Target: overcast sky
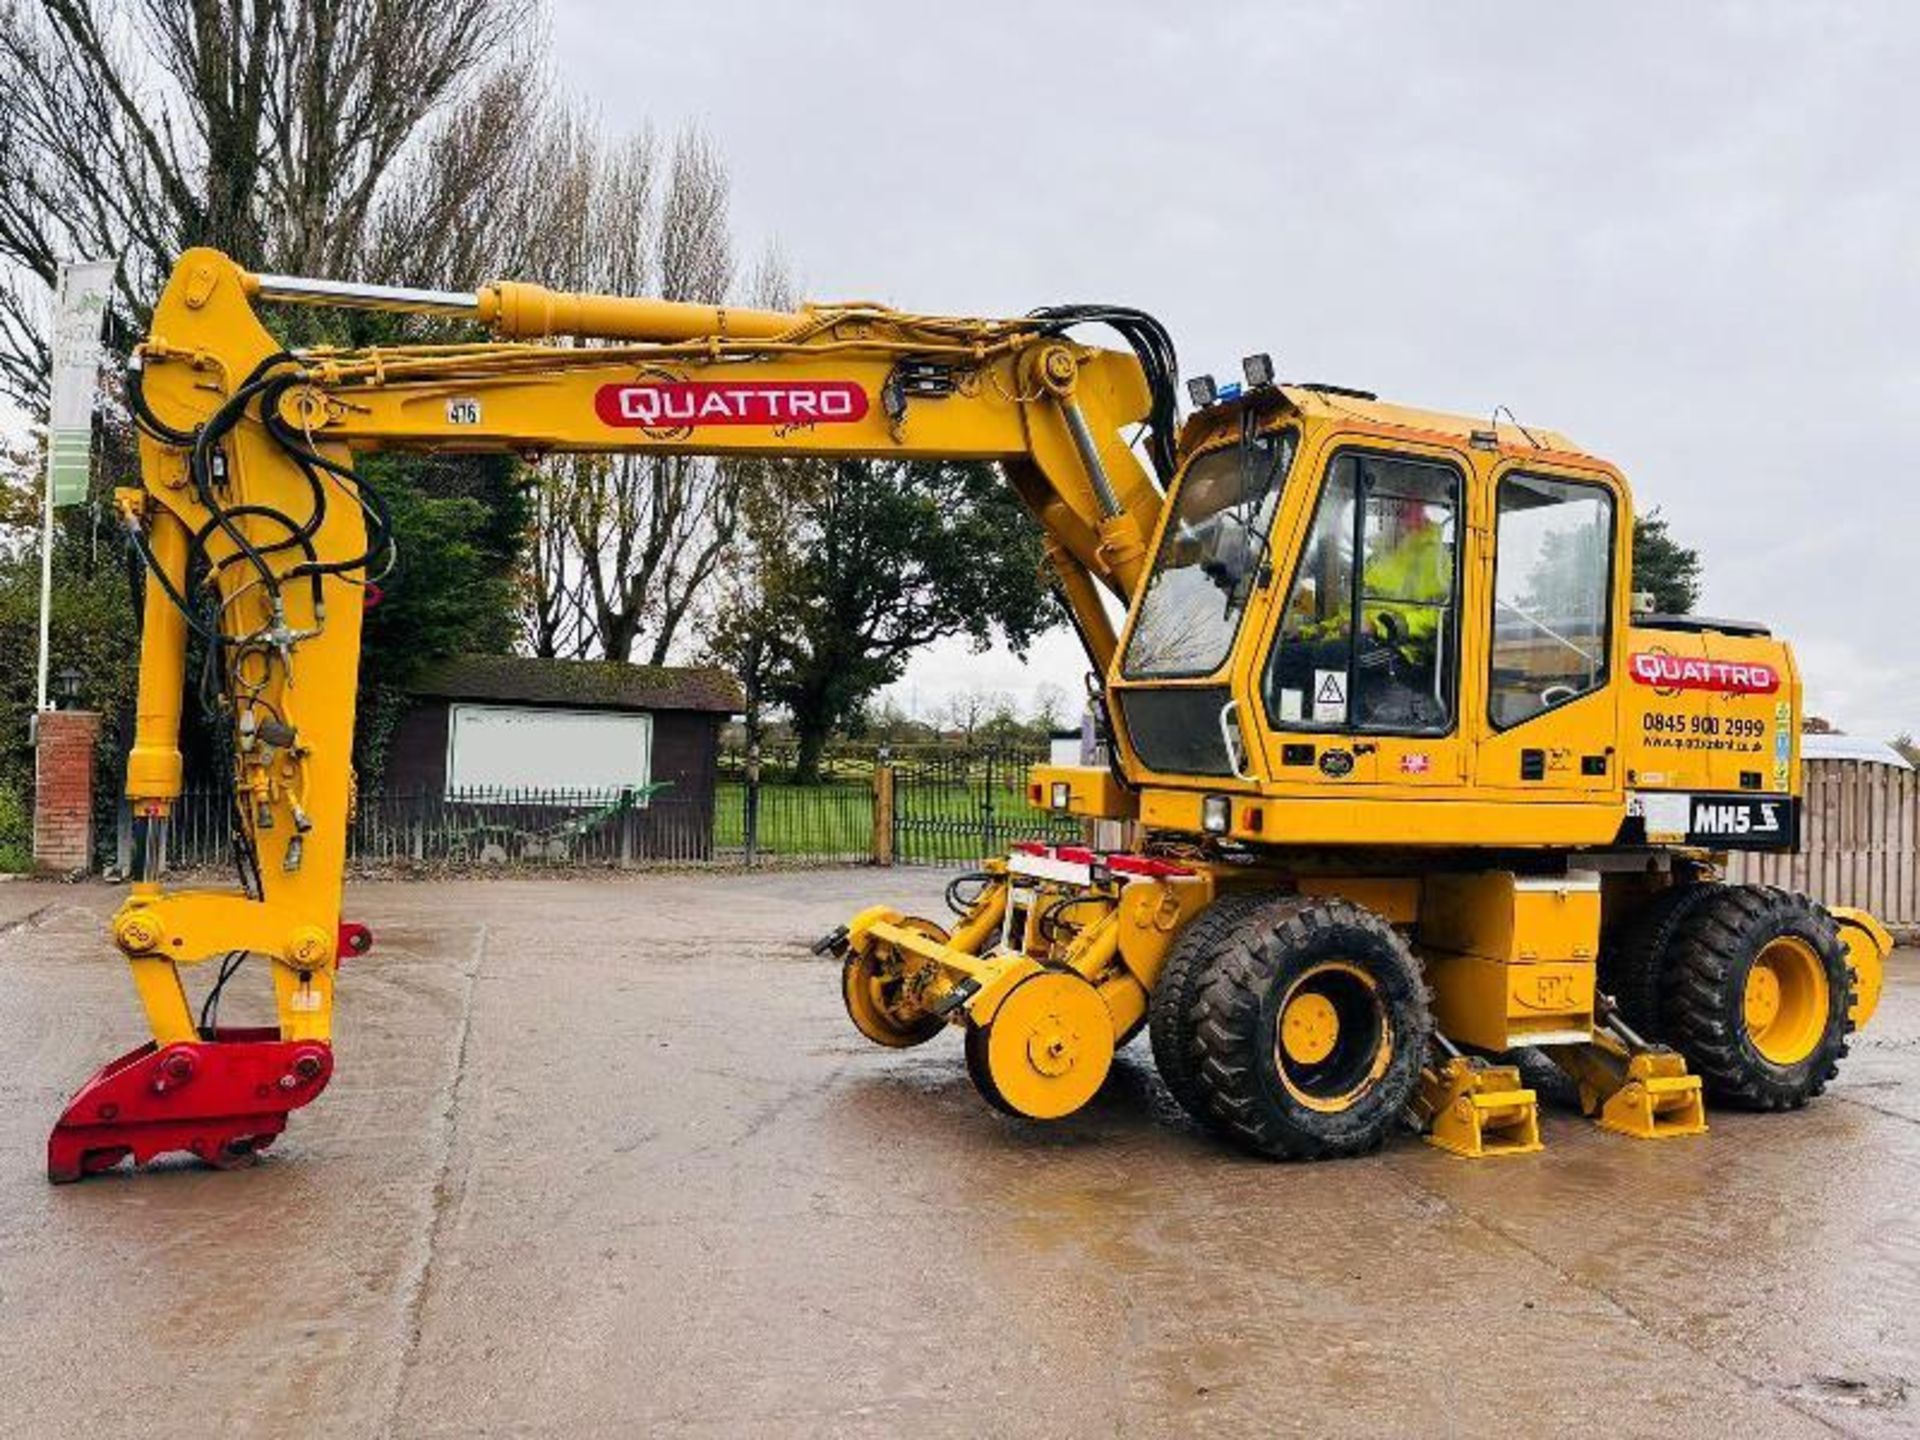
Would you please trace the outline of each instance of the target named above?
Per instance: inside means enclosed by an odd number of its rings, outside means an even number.
[[[922,310],[1010,315],[1062,301],[1123,301],[1159,314],[1178,340],[1184,373],[1236,374],[1242,353],[1271,350],[1283,377],[1362,385],[1391,399],[1484,415],[1501,403],[1623,466],[1643,509],[1658,505],[1706,561],[1705,613],[1764,619],[1795,642],[1812,709],[1863,735],[1920,729],[1920,358],[1920,8],[1907,4],[1208,4],[643,3],[555,0],[557,74],[616,126],[702,124],[729,157],[740,236],[775,239],[814,298],[872,298]],[[902,690],[927,710],[945,690],[977,683],[1025,693],[1046,679],[1078,689],[1079,647],[1063,634],[1039,645],[1030,664],[943,650],[917,659]]]

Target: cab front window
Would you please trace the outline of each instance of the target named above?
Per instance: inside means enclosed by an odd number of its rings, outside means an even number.
[[[1269,719],[1280,728],[1326,731],[1362,730],[1414,735],[1444,734],[1451,730],[1458,643],[1456,566],[1461,477],[1451,466],[1410,456],[1344,451],[1334,459],[1327,474],[1274,645],[1264,687]]]
[[[1297,432],[1287,429],[1259,435],[1200,455],[1190,463],[1176,491],[1152,571],[1139,603],[1122,670],[1129,680],[1208,676],[1226,659],[1266,559],[1267,536],[1297,447]]]

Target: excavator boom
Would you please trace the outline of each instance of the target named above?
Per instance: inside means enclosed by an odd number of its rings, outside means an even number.
[[[1075,307],[1002,321],[906,315],[874,304],[820,305],[792,313],[558,292],[517,282],[460,294],[249,274],[217,251],[184,253],[159,300],[129,386],[141,433],[142,487],[119,492],[119,510],[148,569],[135,739],[126,776],[136,831],[134,884],[112,932],[131,968],[153,1041],[102,1069],[69,1108],[50,1141],[49,1170],[59,1180],[166,1149],[188,1149],[217,1164],[247,1158],[327,1083],[336,969],[371,938],[340,920],[362,611],[393,546],[380,496],[355,471],[357,455],[392,450],[533,455],[572,450],[997,461],[1042,529],[1058,587],[1098,668],[1116,646],[1108,600],[1124,605],[1139,582],[1163,490],[1126,441],[1130,427],[1153,426],[1161,470],[1171,469],[1173,357],[1162,331],[1136,312]],[[165,827],[183,781],[179,742],[188,641],[195,637],[214,653],[220,729],[228,731],[243,852],[243,891],[166,890],[159,879]],[[287,351],[263,326],[256,305],[315,304],[467,320],[492,335],[469,343]],[[181,969],[253,955],[270,962],[279,1012],[277,1032],[227,1032],[189,1007]],[[1120,326],[1139,353],[1089,348],[1066,333],[1094,320]]]

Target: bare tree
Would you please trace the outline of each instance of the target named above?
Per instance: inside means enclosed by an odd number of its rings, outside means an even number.
[[[1015,718],[1012,699],[1004,691],[988,690],[978,685],[969,685],[966,689],[952,693],[942,706],[941,717],[952,731],[956,732],[964,745],[970,748],[982,732],[992,728],[996,720],[1003,717],[1011,722]]]
[[[1044,682],[1035,690],[1033,698],[1032,723],[1036,730],[1049,734],[1066,727],[1075,712],[1067,690],[1055,682]]]
[[[525,197],[542,191],[552,178],[544,169],[550,155],[526,142],[541,134],[556,101],[536,71],[513,63],[485,75],[428,125],[400,157],[368,223],[361,268],[370,280],[429,288],[468,288],[527,271],[529,238]]]
[[[0,387],[37,406],[45,377],[44,297],[61,261],[87,255],[120,256],[123,316],[138,328],[153,291],[181,248],[216,245],[250,266],[346,276],[358,272],[392,181],[430,118],[477,92],[496,119],[517,71],[514,42],[525,33],[532,0],[73,0],[0,0],[0,257],[10,272],[0,292]],[[454,228],[476,192],[458,185],[437,186],[438,219]],[[416,231],[434,228],[420,211]],[[474,88],[490,69],[492,87]]]
[[[541,465],[522,632],[533,653],[667,661],[736,539],[742,494],[769,472],[765,462],[662,456],[557,456]],[[529,273],[555,287],[718,303],[734,290],[734,253],[728,218],[729,179],[718,153],[698,130],[683,131],[666,152],[650,132],[611,146],[581,117],[560,112],[538,148],[549,156],[547,202],[527,225]],[[770,260],[755,273],[747,287],[758,304],[789,304],[783,270]]]
[[[0,389],[37,408],[44,388],[46,293],[61,261],[85,255],[120,255],[120,340],[143,330],[147,304],[181,248],[210,243],[251,267],[447,287],[520,274],[566,288],[721,302],[736,288],[726,169],[710,142],[691,129],[665,145],[649,132],[617,142],[549,92],[529,24],[535,0],[0,0],[0,336]],[[767,468],[675,456],[551,460],[539,469],[522,610],[525,643],[535,652],[665,660],[703,603],[739,524],[739,497]]]

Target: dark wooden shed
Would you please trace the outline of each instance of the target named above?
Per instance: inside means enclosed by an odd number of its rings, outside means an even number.
[[[711,853],[720,729],[744,704],[739,685],[729,673],[713,667],[664,667],[495,655],[465,655],[434,664],[408,686],[415,702],[398,724],[389,746],[385,782],[388,795],[407,793],[553,806],[586,804],[654,786],[635,835],[640,855],[695,859]]]

